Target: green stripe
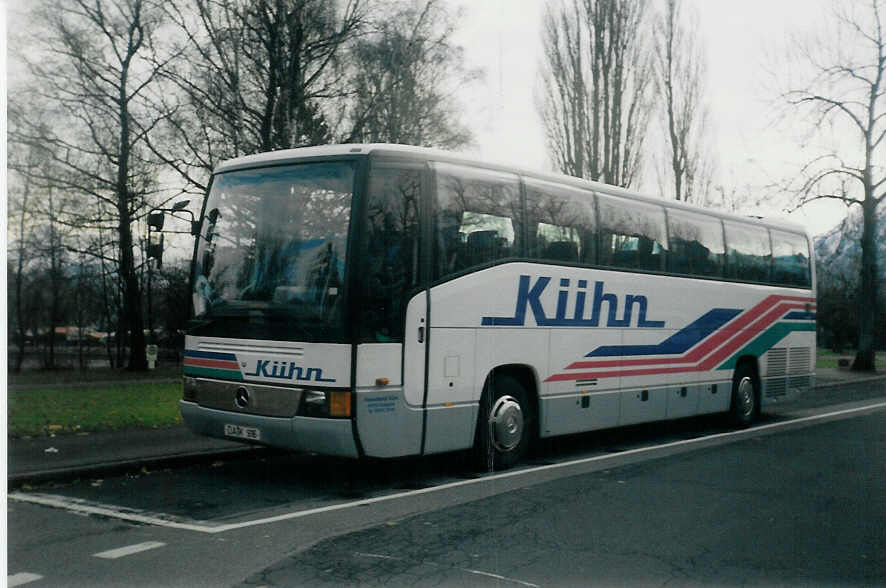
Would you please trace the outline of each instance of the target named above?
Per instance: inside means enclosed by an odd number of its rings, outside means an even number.
[[[809,322],[803,323],[777,323],[752,340],[717,368],[719,370],[734,369],[739,357],[746,355],[751,355],[755,357],[759,357],[792,332],[799,331],[815,331],[816,327],[815,323]]]
[[[242,373],[238,370],[220,369],[195,366],[184,366],[184,375],[193,376],[203,376],[231,380],[242,381],[243,379]]]

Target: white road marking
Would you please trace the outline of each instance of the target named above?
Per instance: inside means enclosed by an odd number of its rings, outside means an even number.
[[[116,559],[157,548],[167,545],[163,542],[149,541],[102,552],[92,555],[95,557],[106,559]]]
[[[469,573],[493,578],[504,581],[514,583],[532,588],[540,588],[539,585],[515,579],[492,573],[475,570],[466,569],[465,571]]]
[[[453,568],[458,569],[464,572],[477,575],[493,578],[503,581],[514,583],[532,588],[541,588],[538,585],[493,573],[463,568]],[[408,561],[403,558],[379,554],[359,552],[352,552],[357,556],[369,558],[396,561]],[[416,561],[413,563],[440,568],[441,567],[448,567],[432,562],[422,562]]]
[[[9,499],[69,510],[75,512],[99,515],[151,525],[214,534],[256,526],[292,520],[330,512],[371,505],[378,503],[521,476],[544,471],[552,471],[585,464],[622,460],[628,456],[696,445],[702,445],[721,440],[740,440],[754,437],[763,433],[772,433],[790,429],[799,424],[811,424],[857,414],[875,412],[886,407],[886,401],[871,404],[728,432],[633,449],[613,454],[606,454],[529,468],[521,469],[438,485],[420,489],[310,509],[291,512],[269,517],[219,525],[178,522],[154,516],[136,513],[131,510],[109,505],[91,505],[78,500],[60,496],[16,492],[8,495]]]
[[[23,585],[32,582],[42,579],[43,576],[33,573],[24,572],[13,575],[7,577],[7,586],[10,588]]]

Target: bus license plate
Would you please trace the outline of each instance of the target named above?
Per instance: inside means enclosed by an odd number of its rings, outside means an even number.
[[[229,424],[224,424],[224,432],[226,436],[234,437],[244,439],[257,441],[261,439],[260,431],[258,428]]]

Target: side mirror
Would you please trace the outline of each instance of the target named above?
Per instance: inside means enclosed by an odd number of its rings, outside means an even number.
[[[149,227],[156,231],[162,231],[164,223],[165,217],[164,212],[158,212],[154,213],[150,213],[148,216],[148,223]]]

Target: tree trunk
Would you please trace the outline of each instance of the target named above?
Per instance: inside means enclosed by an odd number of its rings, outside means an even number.
[[[852,366],[852,371],[875,371],[874,326],[877,293],[877,280],[876,239],[877,229],[876,202],[871,184],[867,182],[865,199],[863,203],[863,230],[861,242],[862,256],[859,286],[858,303],[859,328],[857,353]]]

